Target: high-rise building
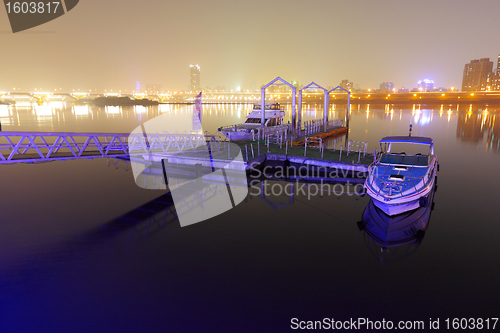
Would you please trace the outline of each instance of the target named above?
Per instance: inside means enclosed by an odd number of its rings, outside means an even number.
[[[380,90],[382,91],[386,91],[390,92],[394,90],[395,87],[393,82],[382,82],[380,85]]]
[[[487,91],[489,86],[491,90],[491,79],[493,67],[493,62],[488,58],[482,58],[478,60],[473,60],[469,63],[464,66],[463,78],[462,87],[462,91]]]
[[[497,64],[496,73],[494,76],[493,81],[492,90],[500,91],[500,54],[498,57]]]
[[[418,81],[418,90],[422,92],[426,92],[433,91],[434,89],[434,82],[433,80],[425,79],[423,80]]]
[[[497,64],[496,73],[497,75],[500,74],[500,54],[498,57]]]
[[[196,92],[197,92],[201,91],[200,76],[200,66],[196,64],[197,65],[192,65],[191,63],[190,67],[191,87],[191,91]]]

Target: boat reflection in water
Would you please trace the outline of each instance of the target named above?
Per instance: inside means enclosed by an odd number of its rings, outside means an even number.
[[[383,263],[392,262],[403,258],[414,252],[422,242],[426,230],[429,224],[432,210],[434,209],[434,196],[435,188],[429,193],[429,201],[431,204],[398,215],[388,216],[374,204],[373,199],[371,199],[364,211],[362,217],[362,221],[358,222],[359,229],[363,231],[364,235],[365,241],[371,252]]]

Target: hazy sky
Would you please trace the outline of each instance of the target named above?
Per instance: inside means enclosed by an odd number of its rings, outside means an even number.
[[[382,81],[392,81],[397,86],[416,87],[416,81],[425,78],[433,79],[437,86],[460,87],[464,63],[487,56],[495,62],[500,51],[498,33],[500,29],[500,0],[424,0],[418,1],[396,0],[265,0],[242,1],[218,0],[184,0],[180,1],[158,0],[82,0],[73,10],[55,20],[24,32],[12,34],[4,6],[0,8],[0,91],[20,88],[24,91],[60,88],[67,91],[74,89],[135,89],[135,82],[161,84],[169,90],[187,89],[189,82],[189,63],[201,65],[201,87],[224,85],[228,88],[259,86],[278,76],[304,84],[314,81],[325,86],[336,86],[343,79],[348,79],[361,88],[377,88]]]

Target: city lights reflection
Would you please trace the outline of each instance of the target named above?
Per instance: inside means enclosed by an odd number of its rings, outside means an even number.
[[[89,107],[88,105],[82,106],[81,106],[78,105],[73,107],[73,111],[76,116],[88,116],[90,111]]]
[[[106,108],[105,109],[107,114],[119,114],[121,110],[122,109],[118,106],[106,106]]]

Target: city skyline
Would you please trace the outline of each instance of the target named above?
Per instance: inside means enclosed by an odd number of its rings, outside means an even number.
[[[169,90],[185,90],[189,85],[189,64],[198,64],[204,68],[202,88],[224,86],[229,89],[257,87],[279,75],[290,81],[309,82],[314,81],[324,84],[336,83],[346,79],[354,83],[354,88],[375,89],[383,82],[393,82],[396,87],[414,88],[419,80],[426,78],[434,80],[439,87],[461,87],[463,65],[473,59],[498,56],[498,47],[487,38],[476,38],[500,25],[494,18],[496,6],[490,1],[421,1],[417,4],[388,1],[371,2],[367,1],[318,1],[314,6],[296,1],[255,1],[251,3],[234,3],[218,0],[209,5],[200,1],[155,3],[123,0],[118,8],[112,4],[91,0],[81,3],[70,13],[56,20],[24,32],[12,34],[6,18],[0,21],[0,40],[6,51],[0,57],[5,66],[0,81],[0,91],[9,91],[16,87],[26,92],[38,87],[44,89],[59,87],[68,92],[76,88],[86,92],[90,89],[133,90],[138,80],[143,85],[154,82]],[[477,23],[471,26],[462,25],[460,17]],[[284,28],[278,30],[269,28],[269,22],[275,22]]]

